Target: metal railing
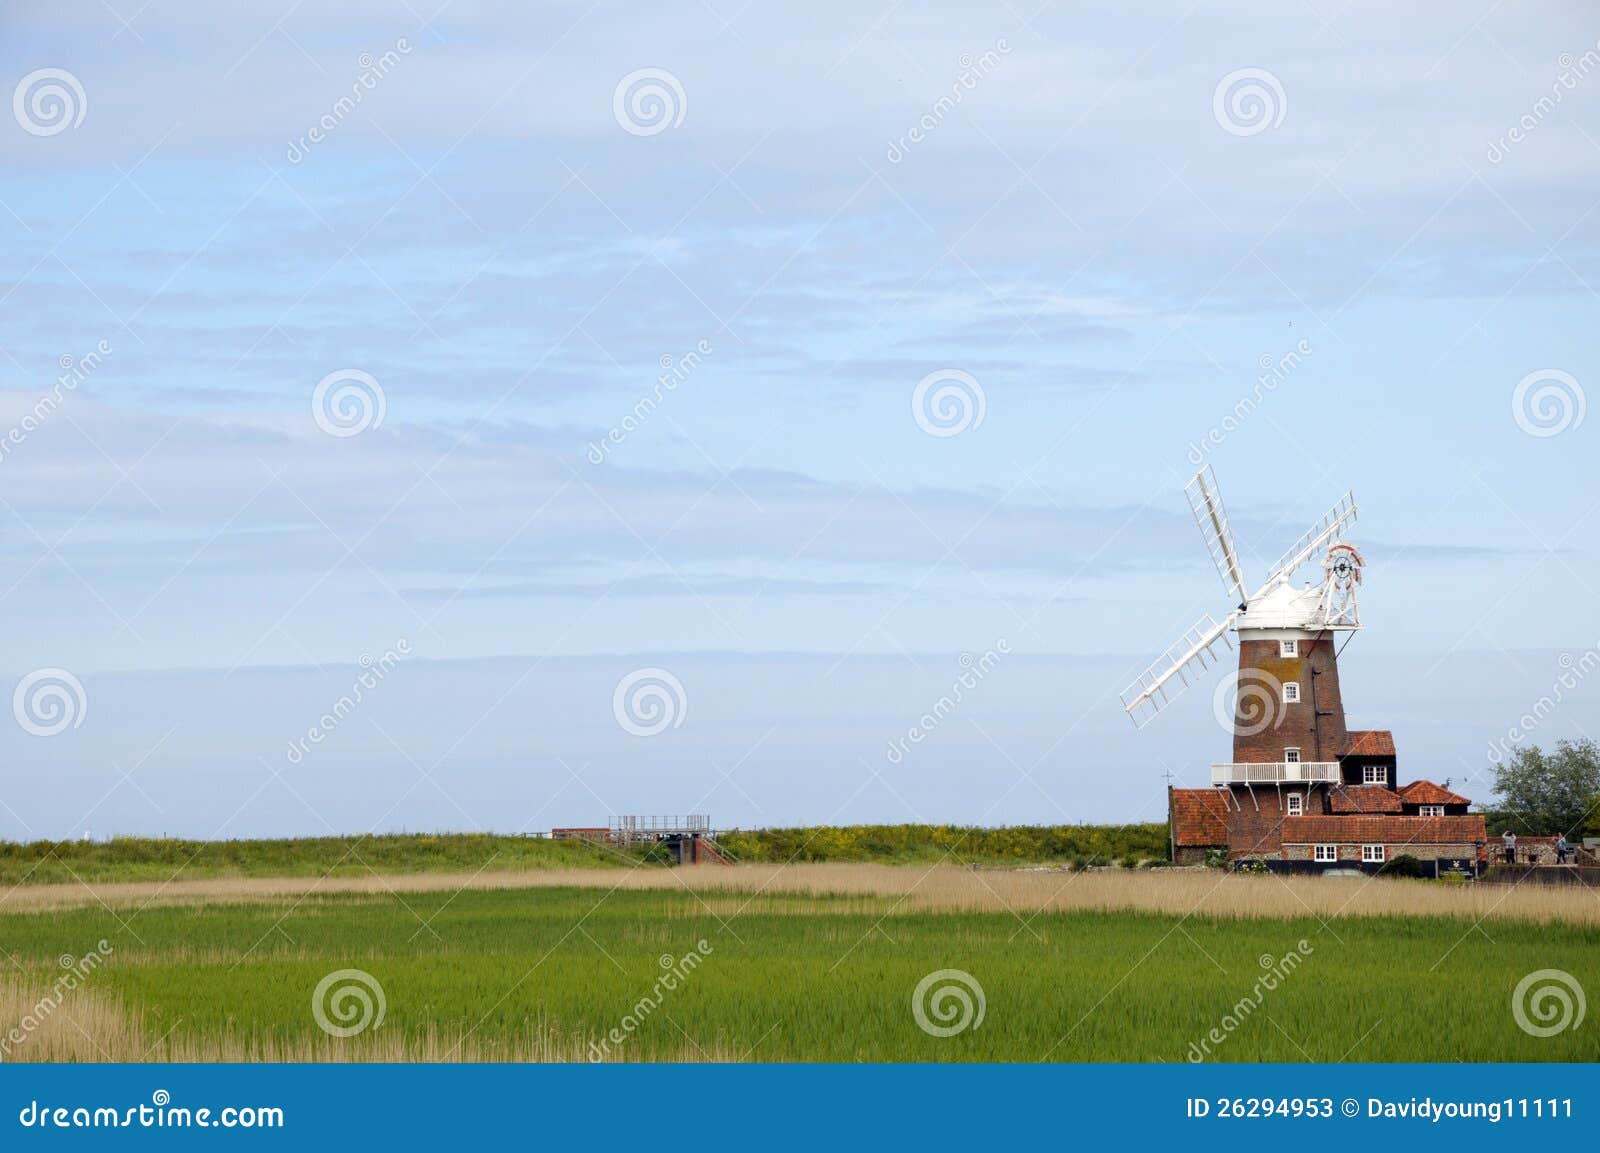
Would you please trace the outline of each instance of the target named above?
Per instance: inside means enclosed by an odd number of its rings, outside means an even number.
[[[614,842],[628,843],[641,840],[654,840],[671,835],[683,836],[688,835],[709,836],[712,830],[709,816],[701,814],[652,816],[627,815],[611,817],[609,823],[611,838]]]
[[[1301,762],[1216,764],[1212,766],[1212,785],[1310,783],[1336,783],[1340,781],[1340,765],[1336,762]]]

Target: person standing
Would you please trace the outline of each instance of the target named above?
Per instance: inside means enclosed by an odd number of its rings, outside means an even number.
[[[1503,834],[1504,858],[1506,863],[1515,863],[1516,855],[1516,835],[1508,828]]]
[[[1556,845],[1557,864],[1566,864],[1569,849],[1568,843],[1563,833],[1558,838]]]

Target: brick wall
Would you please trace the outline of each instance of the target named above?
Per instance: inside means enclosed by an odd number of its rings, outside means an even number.
[[[1476,858],[1478,850],[1474,844],[1386,844],[1386,861],[1402,855],[1409,855],[1419,860]],[[1312,845],[1283,845],[1282,854],[1283,859],[1309,861],[1314,859],[1314,849]],[[1358,844],[1338,844],[1338,862],[1360,864],[1362,846]]]
[[[1239,763],[1282,762],[1285,747],[1299,747],[1303,761],[1334,761],[1344,749],[1348,740],[1334,651],[1335,635],[1326,631],[1313,639],[1301,639],[1297,657],[1281,657],[1279,641],[1240,638],[1240,681],[1239,704],[1234,733],[1233,760]],[[1300,684],[1300,702],[1284,705],[1277,687],[1290,681]],[[1272,694],[1271,702],[1264,702],[1250,691],[1256,686],[1264,686]],[[1270,713],[1263,714],[1257,709],[1270,704]],[[1316,718],[1317,710],[1329,714]]]
[[[1300,785],[1292,789],[1233,787],[1229,789],[1228,844],[1230,857],[1276,857],[1282,852],[1282,822],[1287,813],[1288,795],[1294,791],[1306,797],[1303,813],[1321,813],[1326,807],[1326,785]]]

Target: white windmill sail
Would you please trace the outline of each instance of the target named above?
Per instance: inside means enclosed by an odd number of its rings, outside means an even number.
[[[1357,516],[1357,506],[1352,492],[1347,491],[1341,499],[1278,559],[1257,596],[1280,580],[1286,580],[1302,564],[1334,542],[1348,524],[1353,523]]]
[[[1213,470],[1209,463],[1193,477],[1185,489],[1193,514],[1206,542],[1208,551],[1225,585],[1240,606],[1247,602],[1242,571],[1233,542],[1227,516]]]
[[[1121,695],[1122,703],[1138,728],[1142,728],[1188,687],[1192,676],[1196,678],[1218,660],[1213,647],[1221,640],[1230,651],[1233,645],[1227,634],[1240,614],[1236,609],[1220,622],[1208,613],[1171,645],[1168,650],[1137,677]]]

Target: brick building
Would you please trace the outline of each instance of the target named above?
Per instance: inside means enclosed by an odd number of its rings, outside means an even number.
[[[1221,851],[1231,862],[1257,861],[1276,871],[1375,870],[1401,854],[1436,863],[1433,871],[1476,869],[1488,850],[1484,818],[1468,812],[1470,801],[1445,787],[1424,779],[1400,786],[1395,742],[1389,730],[1348,730],[1338,664],[1339,651],[1360,626],[1358,598],[1364,560],[1339,534],[1357,517],[1354,497],[1348,493],[1280,558],[1259,590],[1248,594],[1214,474],[1204,467],[1185,489],[1212,560],[1237,606],[1222,622],[1205,616],[1129,686],[1122,701],[1137,725],[1146,723],[1216,659],[1216,646],[1234,634],[1239,656],[1232,724],[1232,761],[1212,766],[1210,789],[1169,789],[1169,825],[1173,860],[1189,864]],[[1322,554],[1322,580],[1297,586],[1291,581],[1296,569]]]

